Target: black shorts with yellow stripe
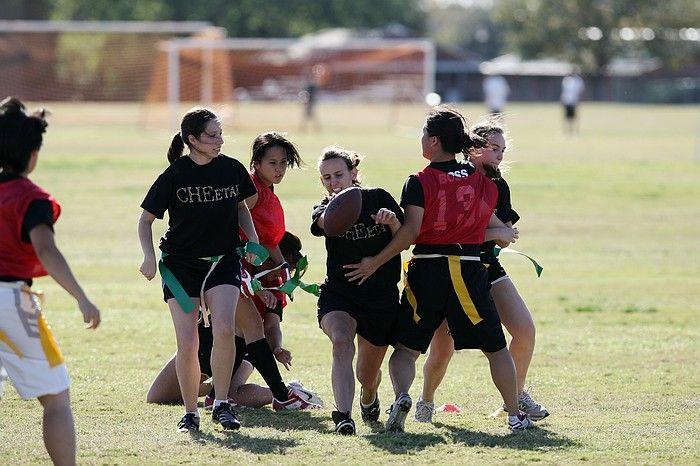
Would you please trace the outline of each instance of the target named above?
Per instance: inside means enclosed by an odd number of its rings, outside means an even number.
[[[506,347],[506,342],[499,317],[489,291],[488,275],[485,266],[477,260],[460,260],[460,256],[441,256],[428,258],[413,258],[406,267],[404,288],[401,299],[397,338],[399,342],[410,348],[425,353],[436,330],[446,317],[455,349],[480,349],[486,352],[496,352]]]

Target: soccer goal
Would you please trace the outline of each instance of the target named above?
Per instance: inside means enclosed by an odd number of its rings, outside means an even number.
[[[205,22],[150,22],[36,21],[2,20],[0,27],[0,94],[17,96],[29,101],[130,101],[141,102],[146,99],[152,85],[152,69],[158,53],[158,46],[162,41],[218,29]]]
[[[302,99],[312,85],[324,101],[377,102],[422,102],[426,95],[434,90],[435,64],[435,51],[433,43],[426,40],[404,39],[360,38],[345,30],[334,30],[298,39],[282,39],[188,38],[167,40],[161,43],[147,100],[151,102],[169,102],[171,126],[176,127],[181,102],[199,102],[206,105],[215,102],[259,100],[292,101]]]

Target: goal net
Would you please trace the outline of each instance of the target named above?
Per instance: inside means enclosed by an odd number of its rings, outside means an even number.
[[[154,63],[158,54],[158,44],[174,37],[189,35],[205,30],[209,27],[208,23],[196,22],[163,23],[155,22],[4,21],[0,22],[0,96],[13,95],[32,101],[142,101],[146,99],[151,85]]]
[[[147,98],[148,102],[168,102],[176,112],[182,102],[194,101],[203,103],[241,101],[296,101],[304,98],[311,85],[323,101],[377,102],[422,102],[426,94],[434,90],[435,51],[432,43],[425,40],[362,38],[353,37],[347,30],[322,33],[298,39],[208,39],[196,38],[174,39],[161,43]]]

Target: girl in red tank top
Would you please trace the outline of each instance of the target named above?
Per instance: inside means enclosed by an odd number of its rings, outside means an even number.
[[[33,278],[49,275],[76,300],[87,328],[96,329],[100,323],[100,311],[89,299],[74,276],[63,255],[55,243],[53,226],[60,214],[60,205],[51,195],[28,179],[28,175],[35,169],[47,124],[44,109],[28,115],[23,104],[18,98],[8,97],[0,103],[0,234],[3,243],[0,249],[0,369],[4,367],[22,399],[37,398],[44,409],[44,443],[52,461],[57,464],[74,464],[76,460],[76,441],[69,394],[69,377],[59,348],[43,315],[37,294],[30,289]],[[4,380],[0,376],[0,395]]]

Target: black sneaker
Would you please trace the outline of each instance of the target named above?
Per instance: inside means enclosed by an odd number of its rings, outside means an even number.
[[[402,393],[396,400],[388,411],[389,416],[386,425],[386,431],[391,432],[404,432],[404,426],[406,417],[412,405],[412,398],[406,393]]]
[[[241,424],[237,417],[237,413],[231,408],[230,404],[226,402],[222,402],[219,406],[213,409],[212,414],[212,419],[214,423],[220,423],[224,429],[232,430],[236,430],[240,428]]]
[[[380,412],[380,403],[379,399],[378,394],[375,396],[375,400],[367,407],[363,406],[362,401],[362,391],[360,397],[360,401],[361,415],[363,422],[367,423],[372,422],[377,422],[379,418]]]
[[[187,433],[188,432],[199,432],[200,422],[200,418],[193,413],[186,413],[178,424],[178,428],[179,432]]]
[[[341,435],[356,435],[356,430],[354,421],[349,417],[349,411],[345,413],[337,411],[332,411],[332,418],[335,425],[335,432]]]

